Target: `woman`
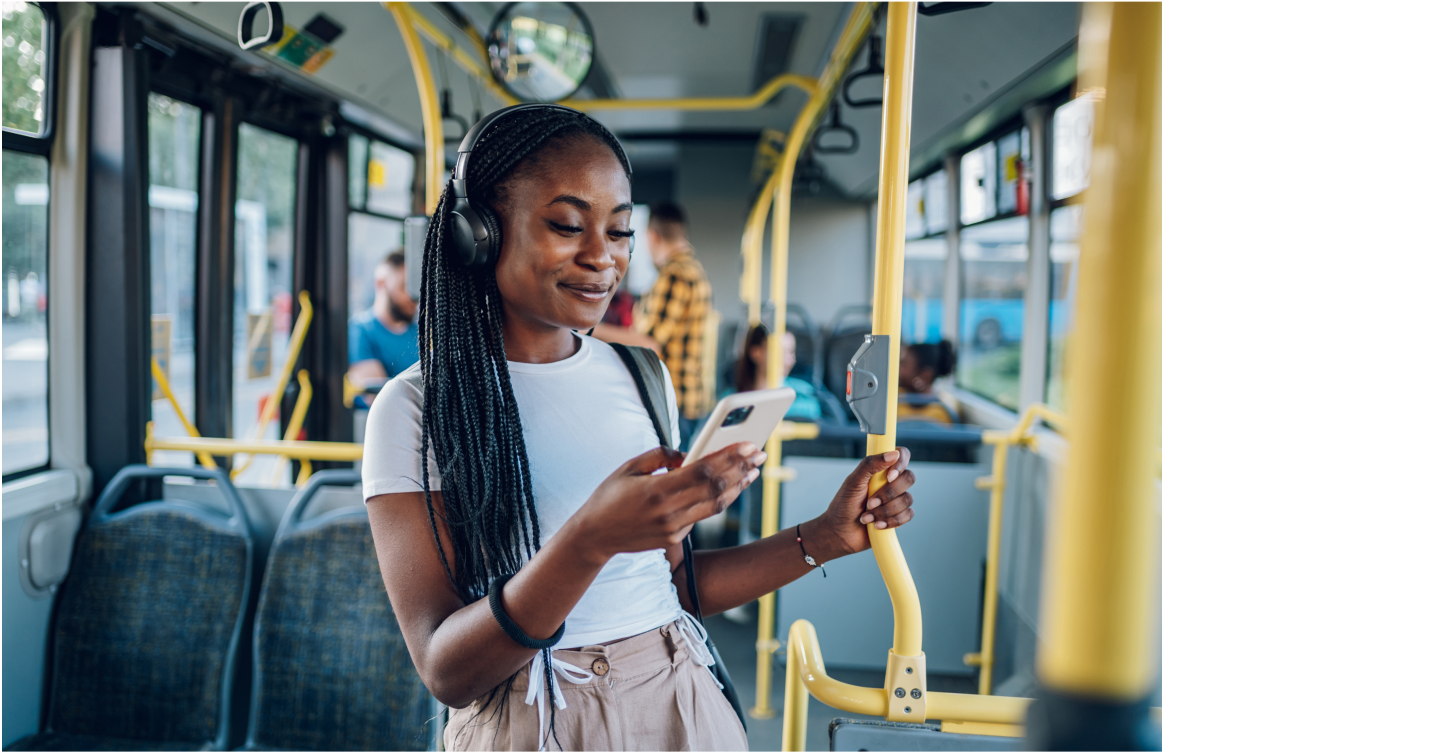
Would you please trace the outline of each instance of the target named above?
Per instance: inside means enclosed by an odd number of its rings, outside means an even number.
[[[741,353],[735,368],[735,388],[725,390],[721,396],[734,393],[764,389],[766,385],[766,364],[768,329],[758,323],[747,332]],[[815,422],[820,420],[822,410],[814,385],[809,382],[789,375],[796,362],[796,339],[788,330],[783,336],[782,386],[792,388],[796,393],[796,399],[786,413],[786,419]]]
[[[921,421],[944,424],[961,423],[961,406],[954,396],[934,389],[934,382],[953,373],[957,361],[954,347],[947,339],[934,343],[914,343],[904,346],[898,364],[898,390],[897,421]]]
[[[450,247],[453,220],[432,221],[426,240],[419,319],[421,362],[386,385],[369,417],[363,471],[365,496],[385,586],[418,673],[435,697],[455,709],[446,730],[446,749],[588,749],[745,749],[743,729],[706,667],[712,660],[688,608],[682,542],[693,523],[725,509],[758,475],[766,454],[751,444],[734,445],[682,469],[683,454],[662,447],[631,375],[611,347],[577,334],[599,323],[629,261],[630,169],[622,149],[610,131],[583,114],[560,106],[510,107],[477,126],[465,170],[444,192],[434,217],[447,218],[458,203],[456,190],[498,215],[499,257],[481,267],[463,267]],[[820,563],[869,547],[865,524],[894,528],[911,520],[909,453],[902,449],[863,459],[822,516],[745,547],[696,553],[698,598],[707,614],[744,604],[811,571],[802,550]],[[868,497],[867,479],[885,471],[888,484]]]

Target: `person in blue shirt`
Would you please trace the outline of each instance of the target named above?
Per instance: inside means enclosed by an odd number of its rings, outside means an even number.
[[[759,324],[748,330],[735,372],[735,388],[725,390],[720,397],[737,392],[765,389],[768,328]],[[783,363],[782,372],[785,376],[781,386],[789,387],[796,392],[796,398],[786,415],[786,419],[812,422],[819,421],[822,413],[821,405],[814,386],[808,381],[789,375],[796,362],[796,342],[793,334],[786,332],[783,338]]]
[[[404,371],[418,361],[418,346],[415,319],[417,304],[406,292],[404,253],[398,250],[386,256],[375,270],[375,300],[370,309],[351,316],[348,327],[349,353],[348,379],[357,387],[375,388]]]

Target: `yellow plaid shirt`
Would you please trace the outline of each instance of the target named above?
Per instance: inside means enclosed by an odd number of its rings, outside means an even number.
[[[712,292],[704,270],[690,250],[676,252],[659,271],[658,279],[644,299],[634,323],[635,330],[656,340],[661,346],[663,360],[670,372],[677,391],[677,405],[681,416],[690,419],[702,418],[705,410],[702,382],[703,340],[706,320],[711,308]]]

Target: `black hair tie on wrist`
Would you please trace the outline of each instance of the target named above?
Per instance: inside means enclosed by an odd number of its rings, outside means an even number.
[[[561,639],[565,631],[564,621],[552,637],[542,640],[536,640],[527,635],[507,614],[502,604],[501,592],[504,586],[514,575],[513,573],[496,577],[490,584],[488,599],[493,614],[497,622],[511,639],[525,649],[542,650],[553,648]]]

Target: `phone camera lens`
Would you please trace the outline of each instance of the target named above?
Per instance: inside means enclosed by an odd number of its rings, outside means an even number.
[[[723,421],[722,426],[724,427],[736,425],[743,423],[749,416],[753,410],[753,406],[746,406],[732,410],[728,413]]]

